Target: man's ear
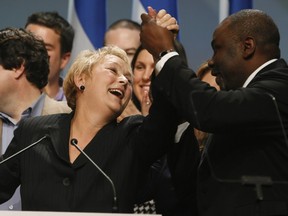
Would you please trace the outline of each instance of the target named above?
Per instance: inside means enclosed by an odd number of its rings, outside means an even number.
[[[243,52],[242,54],[244,59],[247,59],[253,56],[256,50],[256,42],[254,38],[252,37],[246,37],[246,38],[243,43]]]
[[[71,57],[71,52],[66,52],[68,53],[63,54],[61,58],[61,64],[60,67],[62,71],[68,63]]]
[[[22,63],[20,67],[16,69],[15,67],[14,70],[13,68],[14,74],[15,79],[19,79],[24,73],[25,72],[25,68],[23,64]]]

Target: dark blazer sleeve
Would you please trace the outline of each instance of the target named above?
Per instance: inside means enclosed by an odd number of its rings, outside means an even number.
[[[156,89],[152,91],[153,97],[153,102],[151,108],[150,106],[149,115],[143,119],[143,123],[139,126],[136,132],[130,140],[132,140],[135,151],[139,161],[146,167],[150,167],[150,165],[158,159],[159,159],[167,152],[174,142],[174,137],[176,132],[178,120],[178,116],[175,107],[162,95],[163,94]],[[152,88],[153,90],[153,82],[152,84]]]
[[[250,131],[256,128],[269,131],[269,128],[262,128],[275,123],[275,104],[268,93],[283,92],[284,88],[276,90],[281,86],[286,85],[285,89],[288,90],[287,85],[287,74],[280,71],[273,71],[273,74],[279,75],[276,79],[275,75],[270,76],[268,75],[264,78],[259,80],[253,85],[246,88],[241,88],[231,91],[219,91],[198,79],[193,70],[189,69],[183,64],[179,56],[174,56],[167,61],[155,80],[155,85],[177,108],[180,113],[183,113],[184,117],[197,128],[209,132],[228,132],[236,129]],[[278,100],[284,102],[284,94],[278,96]],[[274,115],[266,115],[272,111]]]
[[[8,160],[4,163],[0,165],[0,177],[1,175],[0,184],[0,204],[10,199],[13,195],[18,186],[21,184],[21,177],[24,175],[21,172],[21,166],[28,165],[24,163],[20,163],[21,157],[29,151],[24,151]],[[23,149],[36,142],[40,144],[43,140],[47,138],[47,134],[39,131],[39,127],[33,127],[27,126],[27,122],[29,122],[29,119],[40,118],[42,117],[32,117],[30,118],[22,119],[19,124],[19,125],[14,131],[14,135],[5,153],[2,157],[4,159],[10,157],[10,156],[23,150]]]
[[[2,203],[10,199],[13,195],[16,189],[20,184],[19,161],[19,157],[14,157],[1,164],[0,167],[0,174],[1,178],[0,183],[0,203]],[[1,158],[4,159],[8,158],[10,156],[15,153],[19,151],[20,149],[18,145],[16,145],[17,141],[17,137],[14,136],[14,137],[11,142],[5,153],[6,154],[3,154]],[[16,129],[14,133],[15,134],[19,134],[21,133],[20,129]]]
[[[167,157],[169,169],[171,173],[172,180],[179,203],[179,207],[178,211],[181,212],[181,210],[185,211],[191,215],[197,215],[196,187],[197,172],[200,159],[200,154],[199,147],[198,143],[194,134],[194,129],[191,124],[190,124],[186,130],[183,133],[178,143],[175,143],[172,148]],[[186,216],[187,214],[182,213]]]

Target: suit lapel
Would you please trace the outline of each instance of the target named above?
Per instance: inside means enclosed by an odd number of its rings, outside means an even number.
[[[104,166],[105,168],[106,163],[111,160],[111,157],[113,157],[118,145],[115,145],[115,138],[117,141],[117,134],[115,134],[115,122],[113,122],[103,127],[94,137],[89,144],[85,147],[84,151],[102,170]],[[92,163],[82,154],[80,154],[78,158],[74,161],[73,166],[76,168],[82,166],[86,163]]]
[[[68,147],[69,143],[70,125],[72,114],[69,114],[62,118],[57,122],[53,125],[49,127],[47,132],[49,135],[51,139],[52,144],[55,150],[57,155],[63,160],[69,163],[70,163],[69,155],[69,151]]]
[[[102,169],[108,161],[113,160],[113,158],[118,151],[119,146],[118,143],[119,134],[121,134],[120,130],[115,130],[115,127],[117,127],[116,121],[103,127],[91,141],[84,150],[87,155]],[[73,114],[72,113],[62,118],[57,122],[56,122],[47,129],[47,134],[49,134],[53,146],[59,158],[66,162],[70,164],[69,153],[69,147],[70,125]],[[87,163],[92,163],[81,153],[74,162],[72,166],[75,168],[79,168]]]

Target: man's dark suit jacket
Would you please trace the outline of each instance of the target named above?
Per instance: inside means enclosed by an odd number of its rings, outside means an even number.
[[[97,212],[112,212],[113,198],[113,191],[110,183],[82,153],[71,165],[69,158],[69,145],[70,124],[73,113],[70,114],[60,114],[31,118],[22,121],[15,131],[15,135],[6,152],[4,158],[20,150],[48,134],[48,138],[44,139],[37,145],[11,160],[0,166],[0,202],[7,201],[17,187],[21,183],[22,210]],[[145,118],[141,116],[130,116],[118,123],[114,121],[103,127],[94,137],[84,150],[90,157],[111,179],[114,183],[118,200],[119,212],[126,213],[132,212],[138,187],[141,182],[141,177],[146,174],[151,164],[164,154],[169,144],[173,143],[177,124],[176,119],[172,115],[175,110],[164,103],[160,103],[161,113],[157,110],[157,102],[154,102],[150,110],[150,115]]]
[[[261,215],[288,215],[288,145],[287,141],[288,119],[288,68],[286,62],[281,59],[263,68],[250,83],[246,88],[242,88],[232,91],[219,91],[200,81],[192,70],[186,67],[181,61],[181,57],[175,56],[167,61],[154,83],[190,122],[197,128],[214,134],[211,142],[207,147],[207,151],[199,165],[198,176],[198,199],[199,213],[204,216]],[[243,185],[241,180],[243,176],[270,177],[274,184],[261,187],[263,194],[263,201],[256,193],[254,185]],[[283,120],[283,127],[280,125]],[[279,110],[280,115],[276,114]]]

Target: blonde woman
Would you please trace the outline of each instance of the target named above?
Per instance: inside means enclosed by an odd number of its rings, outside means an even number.
[[[64,90],[68,104],[73,111],[69,114],[59,114],[33,118],[21,122],[4,156],[6,158],[35,142],[40,142],[17,157],[8,161],[0,166],[0,202],[7,200],[13,193],[17,186],[21,185],[22,210],[93,212],[111,212],[115,211],[123,213],[133,212],[133,206],[138,188],[142,185],[141,179],[152,163],[163,155],[173,139],[176,127],[176,121],[173,117],[174,110],[154,92],[153,96],[154,100],[147,118],[140,115],[128,117],[118,123],[117,118],[125,108],[131,97],[132,89],[132,74],[127,55],[122,49],[115,47],[105,47],[96,51],[84,51],[80,53],[68,72],[64,81]],[[81,153],[82,149],[86,154]],[[88,158],[92,159],[93,163]]]

